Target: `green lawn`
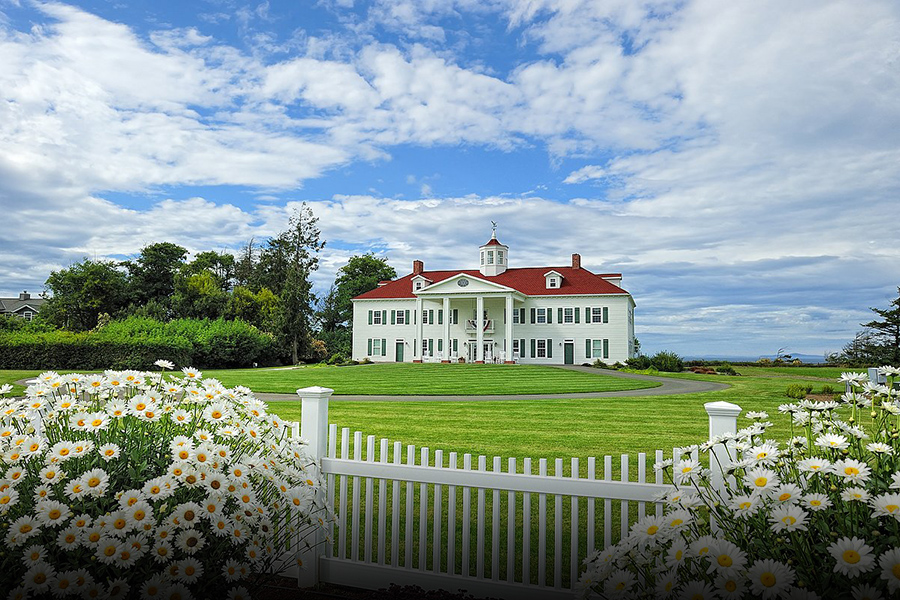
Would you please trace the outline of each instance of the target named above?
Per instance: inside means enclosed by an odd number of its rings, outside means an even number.
[[[504,365],[386,363],[343,367],[323,366],[292,368],[262,369],[213,370],[203,371],[203,377],[215,377],[228,386],[244,385],[257,392],[294,393],[299,387],[318,386],[333,388],[338,395],[410,395],[419,396],[442,395],[545,394],[615,391],[656,387],[655,383],[624,379],[603,375],[603,371],[587,373],[534,365]]]
[[[808,377],[808,378],[836,380],[844,372],[858,372],[867,373],[867,368],[855,368],[824,366],[813,366],[806,365],[802,366],[737,366],[733,368],[742,375],[774,376],[779,377],[787,376],[794,377]]]
[[[633,454],[664,449],[668,455],[673,446],[702,442],[707,438],[708,420],[703,403],[723,400],[739,405],[746,411],[767,410],[777,426],[769,431],[781,439],[789,435],[789,420],[776,412],[778,405],[789,401],[784,395],[785,388],[792,382],[803,382],[803,378],[746,376],[734,377],[697,375],[684,373],[672,377],[730,383],[730,389],[698,394],[586,399],[559,399],[462,402],[331,402],[329,422],[381,438],[464,454],[510,457],[557,458]],[[300,420],[299,403],[270,403],[270,409],[287,419]],[[739,426],[749,422],[741,417]]]

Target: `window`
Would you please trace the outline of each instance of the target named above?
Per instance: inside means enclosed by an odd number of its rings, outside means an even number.
[[[381,325],[382,323],[382,311],[377,310],[373,312],[373,318],[372,323],[375,325]]]
[[[415,283],[415,285],[414,289],[417,291],[422,289],[423,287],[423,281],[419,280],[418,279]]]
[[[498,250],[497,253],[497,264],[503,264],[504,257],[503,255],[503,251]]]
[[[32,321],[33,317],[33,312],[29,311],[25,311],[24,310],[23,315],[24,320],[28,321]]]
[[[512,348],[513,356],[520,357],[521,355],[520,340],[515,338],[512,342]]]
[[[422,321],[423,325],[425,325],[429,324],[428,315],[428,311],[427,309],[423,309],[422,314]]]
[[[574,323],[574,308],[569,307],[563,309],[563,323],[568,324]]]
[[[487,264],[490,265],[494,264],[494,252],[492,251],[488,251],[487,254]]]
[[[590,323],[603,323],[602,316],[602,307],[591,307],[590,312]]]
[[[484,265],[484,261],[485,257],[484,255],[484,251],[481,251],[480,254],[480,264],[483,265]]]
[[[398,310],[396,314],[396,324],[401,325],[402,325],[406,324],[405,315],[405,311],[401,310]]]
[[[536,342],[536,358],[547,358],[547,340],[543,339],[537,339]]]
[[[520,324],[520,312],[518,309],[514,309],[513,312],[513,324]]]
[[[378,356],[382,355],[382,341],[380,338],[372,339],[372,351],[370,354],[374,356]]]
[[[422,339],[422,356],[424,356],[428,354],[429,340],[425,339]]]
[[[592,349],[591,358],[603,358],[603,339],[593,339],[592,342]]]
[[[555,277],[552,277],[548,278],[548,283],[547,287],[550,288],[557,288],[559,287],[558,283],[558,279]]]
[[[547,313],[548,309],[544,308],[536,308],[536,324],[547,324]]]

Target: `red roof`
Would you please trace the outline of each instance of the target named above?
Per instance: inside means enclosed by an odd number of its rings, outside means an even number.
[[[512,288],[528,296],[540,296],[602,294],[628,294],[624,289],[604,279],[603,277],[621,278],[620,274],[612,274],[597,275],[583,268],[561,267],[511,268],[496,276],[484,276],[477,270],[468,270],[426,271],[421,274],[436,283],[457,275],[462,274]],[[415,275],[410,274],[355,297],[355,299],[377,299],[414,298],[411,280]],[[546,280],[544,274],[551,270],[555,270],[564,277],[560,288],[546,289]]]
[[[492,238],[483,246],[502,245],[496,238]]]

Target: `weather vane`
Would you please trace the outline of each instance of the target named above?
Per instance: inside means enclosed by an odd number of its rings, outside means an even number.
[[[497,222],[492,220],[491,222],[492,224],[492,235],[496,236]]]

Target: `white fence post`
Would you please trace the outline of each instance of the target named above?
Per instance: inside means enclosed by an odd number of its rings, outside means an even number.
[[[301,415],[300,434],[302,438],[308,441],[308,450],[316,465],[320,469],[327,450],[328,407],[329,399],[335,390],[328,388],[314,386],[296,390],[301,399]],[[315,586],[319,581],[319,557],[324,555],[326,541],[322,530],[318,528],[311,542],[312,548],[300,551],[299,557],[302,562],[302,567],[298,572],[298,586],[303,588]],[[324,489],[320,489],[321,499],[325,498]]]
[[[737,418],[742,411],[741,407],[734,404],[722,401],[703,404],[709,418],[709,439],[726,434],[737,432]],[[711,475],[710,479],[714,489],[719,493],[723,493],[725,488],[723,470],[729,466],[735,458],[733,448],[724,444],[716,444],[711,451],[710,465]]]

